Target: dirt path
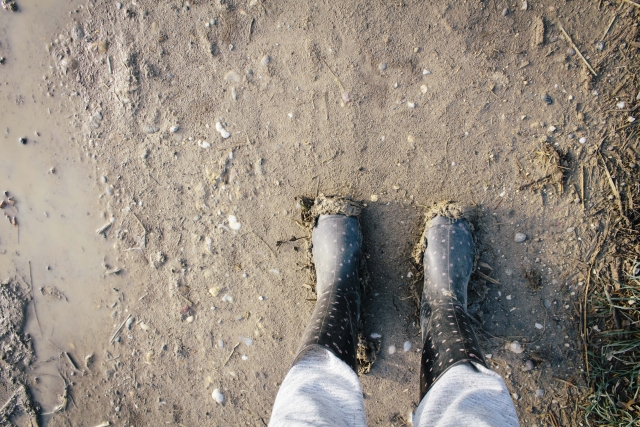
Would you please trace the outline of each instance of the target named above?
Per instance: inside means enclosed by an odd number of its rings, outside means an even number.
[[[549,411],[564,425],[577,424],[580,413],[573,398],[584,381],[579,317],[584,282],[581,260],[591,252],[603,225],[584,220],[589,200],[584,201],[579,161],[597,148],[606,125],[597,91],[583,83],[588,72],[579,54],[562,37],[561,25],[591,65],[608,53],[597,44],[612,18],[587,2],[532,2],[474,1],[428,5],[418,1],[289,3],[264,1],[139,1],[78,3],[58,36],[51,35],[41,60],[45,81],[32,93],[16,92],[11,95],[30,98],[65,123],[72,138],[63,144],[82,161],[74,165],[90,180],[99,204],[90,214],[93,228],[76,230],[87,235],[108,222],[102,272],[105,276],[93,310],[109,320],[85,334],[102,337],[75,359],[93,356],[72,385],[73,404],[47,420],[50,425],[95,425],[108,420],[114,425],[264,425],[313,305],[305,263],[305,231],[300,226],[296,195],[347,194],[366,203],[362,223],[371,278],[364,332],[382,334],[382,350],[370,373],[361,378],[370,425],[404,425],[418,402],[419,337],[413,297],[420,274],[411,262],[411,251],[420,234],[424,208],[447,198],[475,208],[480,255],[479,271],[473,278],[471,311],[493,368],[505,378],[523,425],[551,425]],[[20,244],[2,241],[3,257],[11,257]],[[225,403],[218,404],[210,397],[214,388],[224,393]],[[8,132],[1,144],[15,144],[16,135]],[[10,73],[20,73],[9,61],[1,66]],[[62,141],[44,149],[59,151]],[[634,9],[628,5],[618,22]],[[583,192],[595,191],[588,180]],[[27,2],[21,14],[32,13]]]

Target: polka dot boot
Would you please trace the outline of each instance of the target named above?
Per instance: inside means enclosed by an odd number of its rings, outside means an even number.
[[[311,348],[320,346],[329,350],[355,370],[357,366],[356,356],[360,309],[360,285],[358,275],[358,268],[361,254],[362,238],[357,217],[341,215],[320,215],[312,234],[313,256],[317,278],[316,290],[317,302],[309,324],[302,339],[302,343],[294,364]]]
[[[473,269],[475,248],[469,224],[465,219],[453,219],[442,216],[436,216],[427,223],[426,248],[423,259],[424,267],[424,285],[420,310],[423,347],[421,360],[420,391],[421,399],[435,382],[450,368],[461,363],[475,362],[487,366],[467,313],[467,286]]]

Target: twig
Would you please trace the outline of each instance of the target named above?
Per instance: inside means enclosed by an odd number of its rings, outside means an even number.
[[[109,71],[110,74],[113,74],[112,66],[111,61],[109,56],[107,56],[107,59]]]
[[[244,234],[243,236],[245,236],[248,234],[252,234],[262,242],[270,251],[273,255],[277,257],[277,256],[273,249],[266,243],[264,239],[262,239],[259,235],[252,231],[248,231],[250,232]]]
[[[615,198],[616,198],[617,204],[620,211],[621,216],[629,223],[629,221],[625,215],[621,200],[620,195],[610,174],[604,158],[602,154],[600,153],[601,158],[608,180],[610,186]]]
[[[36,318],[39,329],[41,336],[44,336],[38,316],[36,307],[36,303],[35,296],[33,291],[34,287],[33,288],[32,272],[31,261],[29,261],[29,272],[31,289],[35,318]]]
[[[610,96],[613,97],[623,88],[631,76],[630,74],[626,74],[621,83],[617,86],[611,94]],[[618,109],[616,110],[610,110],[613,111],[621,111]]]
[[[499,285],[500,283],[500,282],[486,275],[478,270],[477,269],[475,273],[481,278],[491,283]]]
[[[611,28],[613,24],[617,17],[617,14],[614,14],[614,15],[608,26],[603,35],[601,39],[603,42],[604,40]]]
[[[325,91],[324,93],[325,111],[325,120],[328,121],[329,119],[328,101],[328,92]]]
[[[233,348],[230,354],[222,366],[222,367],[226,366],[226,365],[229,361],[233,355],[236,349],[239,345],[241,343],[237,343]]]
[[[585,207],[585,169],[583,164],[581,167],[581,199],[583,211],[584,211]]]
[[[568,42],[573,48],[584,63],[592,74],[596,77],[597,77],[597,73],[596,72],[582,54],[571,38],[564,29],[562,25],[560,23],[559,26],[563,34],[566,38]]]
[[[580,388],[584,388],[562,379],[554,376],[555,377],[551,377],[554,379],[561,382],[573,387]]]
[[[128,316],[121,324],[116,330],[114,334],[112,336],[109,342],[110,345],[118,335],[121,332],[125,325],[128,320],[132,317],[130,313]]]
[[[79,373],[83,374],[83,372],[79,370],[76,364],[72,359],[68,353],[63,351],[62,353],[64,354],[66,358],[69,362],[74,370],[75,371]]]
[[[329,70],[330,72],[333,76],[342,93],[346,92],[341,82],[338,77],[329,66],[323,58],[319,57],[319,58]]]
[[[249,43],[251,40],[252,33],[253,31],[253,27],[255,22],[255,18],[252,18],[252,19],[249,26],[248,37]]]
[[[519,191],[521,191],[527,188],[532,186],[543,182],[551,178],[551,175],[549,174],[541,178],[535,180],[529,183],[522,185],[519,187]]]

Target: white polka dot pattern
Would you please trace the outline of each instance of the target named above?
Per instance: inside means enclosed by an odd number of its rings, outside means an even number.
[[[420,393],[421,399],[438,378],[450,368],[458,364],[472,361],[486,366],[483,354],[478,345],[478,341],[472,328],[466,311],[467,301],[467,287],[473,267],[475,249],[472,236],[467,221],[463,219],[455,220],[439,216],[430,221],[427,233],[427,246],[424,256],[424,283],[421,307],[421,329],[423,340],[423,345],[420,380]]]
[[[361,254],[362,238],[357,218],[340,215],[321,215],[313,232],[313,256],[317,278],[316,291],[318,299],[310,321],[303,337],[296,361],[312,346],[321,346],[329,350],[354,369],[356,369],[357,334],[359,325],[360,303],[360,285],[357,271]]]

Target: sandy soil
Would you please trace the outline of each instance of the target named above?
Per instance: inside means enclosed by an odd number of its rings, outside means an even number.
[[[96,228],[111,222],[104,234],[112,248],[105,252],[104,273],[112,273],[118,304],[114,309],[104,297],[95,310],[113,315],[103,328],[85,332],[97,337],[93,357],[69,389],[73,398],[64,411],[42,419],[50,425],[96,425],[105,420],[114,425],[266,425],[279,384],[286,373],[314,303],[305,250],[308,233],[301,225],[296,196],[314,197],[317,193],[350,195],[365,204],[362,221],[370,284],[365,300],[364,335],[382,334],[382,349],[369,374],[361,376],[370,425],[406,425],[418,402],[419,338],[415,297],[421,276],[410,256],[422,230],[424,210],[437,201],[454,200],[473,209],[480,253],[478,272],[473,277],[470,308],[492,367],[504,377],[523,425],[551,425],[550,411],[562,426],[582,423],[574,398],[584,380],[579,308],[585,280],[580,260],[589,254],[603,225],[586,220],[578,161],[596,149],[607,122],[601,106],[635,99],[634,87],[621,89],[617,99],[602,99],[580,57],[562,36],[562,25],[591,65],[611,52],[598,46],[618,5],[606,2],[548,1],[385,2],[138,1],[90,1],[78,7],[59,34],[48,39],[46,77],[33,99],[69,122],[70,148],[82,156],[78,167],[92,180],[100,211],[90,213]],[[633,6],[625,6],[609,37],[633,14]],[[217,388],[226,396],[220,405],[210,395]]]

